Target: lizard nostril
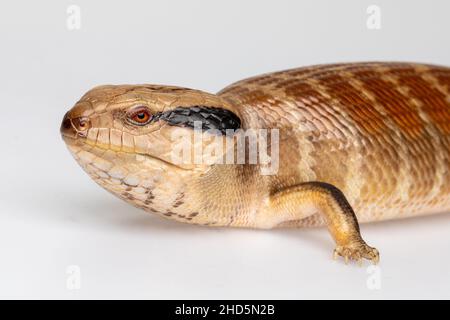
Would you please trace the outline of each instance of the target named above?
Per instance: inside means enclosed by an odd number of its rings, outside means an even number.
[[[74,138],[77,136],[86,137],[87,133],[91,126],[91,123],[88,117],[76,117],[72,118],[68,112],[64,117],[61,126],[61,134],[64,136]]]
[[[87,131],[90,127],[90,121],[88,118],[84,117],[80,117],[72,119],[72,123],[75,128],[78,132],[79,134],[83,134],[83,132]]]

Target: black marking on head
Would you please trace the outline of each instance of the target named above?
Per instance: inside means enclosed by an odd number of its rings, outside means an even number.
[[[241,126],[241,121],[237,115],[226,109],[213,107],[199,106],[194,106],[190,107],[177,107],[174,109],[161,113],[154,114],[154,120],[158,119],[163,120],[170,124],[170,125],[194,128],[194,122],[200,122],[202,130],[214,129],[219,131],[223,134],[225,134],[227,129],[238,130]]]

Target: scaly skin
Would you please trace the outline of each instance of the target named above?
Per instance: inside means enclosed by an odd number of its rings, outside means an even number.
[[[379,252],[365,243],[360,234],[358,223],[450,211],[450,69],[445,67],[404,63],[357,63],[314,66],[263,75],[235,83],[215,95],[195,90],[168,86],[142,85],[103,86],[92,89],[66,114],[61,130],[69,149],[80,164],[98,184],[131,204],[162,216],[183,222],[214,226],[269,228],[281,226],[311,226],[326,225],[337,244],[335,255],[356,260],[363,258],[378,262]],[[170,110],[202,106],[229,111],[240,119],[242,129],[279,129],[279,169],[275,175],[261,175],[262,164],[202,164],[174,162],[171,153],[174,147],[174,130],[191,136],[196,132],[192,128],[169,122]],[[161,117],[141,127],[129,122],[129,112],[138,106],[145,106],[153,114]],[[215,142],[202,140],[202,146],[206,147],[228,140],[223,136]]]

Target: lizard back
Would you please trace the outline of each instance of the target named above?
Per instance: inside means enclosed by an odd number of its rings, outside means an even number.
[[[408,63],[375,63],[321,65],[284,71],[258,76],[237,82],[220,91],[218,95],[238,108],[249,128],[280,128],[280,172],[272,181],[272,188],[291,182],[323,181],[333,184],[343,191],[361,222],[390,219],[445,211],[450,209],[450,69],[445,67]],[[321,224],[320,219],[316,215],[295,223],[302,225]]]

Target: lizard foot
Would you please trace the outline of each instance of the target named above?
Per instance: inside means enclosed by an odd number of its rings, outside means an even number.
[[[362,265],[362,259],[364,258],[370,260],[376,265],[379,261],[379,254],[378,250],[369,246],[364,242],[359,242],[341,246],[337,246],[332,257],[336,260],[338,256],[342,256],[347,265],[349,260],[353,260],[357,261],[359,265]]]

